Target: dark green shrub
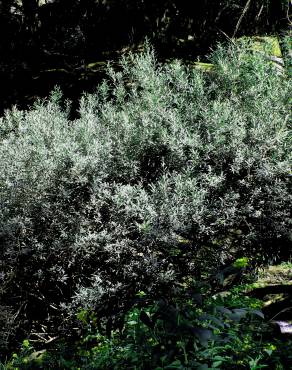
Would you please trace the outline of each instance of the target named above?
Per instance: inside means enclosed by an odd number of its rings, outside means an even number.
[[[289,240],[291,193],[289,189],[291,182],[291,138],[289,131],[291,83],[285,76],[280,76],[263,54],[249,54],[244,45],[239,47],[220,48],[213,54],[214,72],[209,74],[186,68],[178,61],[166,66],[158,65],[151,50],[139,56],[132,55],[122,60],[120,73],[109,69],[109,79],[98,87],[96,94],[84,95],[80,102],[80,117],[71,123],[68,118],[68,109],[61,108],[60,93],[56,90],[48,101],[41,101],[28,111],[10,110],[0,120],[0,232],[1,244],[0,257],[1,281],[7,288],[1,292],[1,299],[6,305],[20,310],[16,319],[22,322],[18,338],[38,329],[38,321],[45,322],[50,333],[63,331],[69,325],[68,310],[74,312],[81,307],[95,310],[97,317],[113,317],[114,324],[116,315],[131,306],[137,291],[144,290],[153,295],[172,294],[176,282],[189,275],[199,278],[214,272],[214,268],[243,255],[259,263],[275,259]]]
[[[262,315],[260,311],[247,308],[227,308],[214,301],[208,304],[199,305],[193,301],[184,302],[183,306],[168,303],[162,300],[156,304],[143,309],[135,308],[131,310],[127,316],[125,327],[122,335],[117,334],[110,339],[97,335],[87,336],[82,346],[87,345],[87,351],[84,357],[84,369],[96,368],[117,369],[205,369],[225,368],[223,369],[245,368],[248,363],[247,354],[257,357],[260,346],[258,342],[262,334],[258,333],[260,322],[255,315]]]
[[[276,338],[269,325],[263,321],[264,317],[260,309],[262,302],[245,296],[240,292],[245,286],[239,286],[229,292],[228,297],[216,296],[206,299],[198,292],[190,299],[180,299],[180,303],[170,302],[162,299],[158,302],[145,304],[145,293],[139,292],[140,300],[126,315],[123,330],[115,330],[107,335],[100,334],[97,327],[98,318],[93,311],[80,310],[77,316],[83,327],[79,340],[71,346],[61,342],[54,344],[52,348],[46,351],[35,351],[28,341],[24,341],[19,354],[14,354],[12,360],[8,363],[7,370],[18,367],[22,369],[69,369],[73,368],[82,369],[131,369],[140,370],[153,369],[157,370],[164,369],[258,369],[263,368],[282,369],[290,367],[292,360],[291,354],[292,342],[286,338],[282,341]]]

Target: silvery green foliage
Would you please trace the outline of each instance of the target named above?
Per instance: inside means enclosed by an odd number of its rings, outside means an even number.
[[[279,241],[285,239],[291,226],[290,212],[291,206],[291,133],[288,129],[291,83],[285,76],[279,76],[269,61],[259,54],[249,54],[242,45],[239,49],[232,47],[219,49],[213,54],[214,72],[210,74],[187,68],[177,61],[163,66],[156,62],[153,52],[149,48],[142,56],[131,55],[121,61],[121,71],[116,72],[109,68],[109,78],[98,87],[95,94],[85,95],[80,100],[80,117],[73,122],[69,120],[67,110],[60,107],[60,91],[55,90],[49,100],[39,102],[29,111],[10,110],[0,120],[0,207],[1,269],[4,281],[8,281],[12,294],[26,301],[26,310],[42,306],[43,315],[49,315],[50,304],[94,307],[102,314],[111,309],[114,313],[122,308],[126,299],[142,289],[154,293],[169,286],[183,274],[199,275],[236,254],[271,259],[281,252]],[[13,301],[3,293],[8,304]]]
[[[13,311],[11,307],[0,305],[0,323],[1,327],[0,334],[0,349],[5,350],[6,350],[9,343],[11,339],[15,334],[16,329],[18,329],[13,325],[14,323],[13,316]]]

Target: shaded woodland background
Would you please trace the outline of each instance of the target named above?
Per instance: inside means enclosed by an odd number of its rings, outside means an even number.
[[[0,112],[14,104],[24,109],[40,96],[47,96],[49,91],[57,84],[61,86],[66,96],[73,100],[79,97],[82,91],[92,91],[104,76],[103,68],[107,60],[115,60],[123,50],[138,48],[147,37],[154,46],[159,58],[177,57],[189,59],[203,58],[217,42],[223,41],[230,37],[243,35],[270,34],[286,29],[289,22],[289,0],[264,0],[260,1],[244,0],[202,0],[196,1],[176,0],[25,0],[1,0],[0,5],[0,78],[1,82],[0,93]],[[85,65],[94,62],[100,66],[92,72]]]

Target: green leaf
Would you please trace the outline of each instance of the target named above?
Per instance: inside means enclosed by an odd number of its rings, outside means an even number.
[[[204,328],[200,328],[196,327],[198,328],[193,328],[193,332],[198,339],[201,345],[206,346],[207,346],[208,342],[213,336],[213,334],[211,330]]]
[[[212,367],[217,368],[224,362],[222,361],[216,361],[212,363]]]
[[[265,317],[262,311],[258,310],[251,310],[249,311],[252,315],[253,314],[260,317],[260,318],[264,319]]]
[[[184,368],[180,360],[175,360],[175,361],[168,365],[163,368],[165,369],[184,369]]]

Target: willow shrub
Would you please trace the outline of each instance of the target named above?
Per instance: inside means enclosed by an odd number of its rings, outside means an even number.
[[[291,84],[287,76],[281,75],[263,55],[249,53],[243,44],[240,48],[231,45],[227,48],[218,47],[211,58],[215,66],[212,74],[186,68],[179,60],[165,66],[158,64],[151,48],[142,55],[131,55],[121,60],[120,71],[108,70],[108,78],[97,89],[96,93],[81,97],[79,119],[69,121],[69,107],[63,106],[59,90],[55,90],[48,100],[38,102],[30,111],[10,110],[0,120],[0,175],[1,301],[17,313],[14,318],[19,321],[18,338],[38,328],[36,321],[46,322],[51,332],[66,325],[67,309],[92,308],[101,316],[111,316],[130,305],[137,291],[142,290],[154,295],[168,292],[185,276],[200,277],[212,271],[214,267],[238,257],[245,256],[261,262],[275,259],[289,243],[291,196],[289,189],[291,182],[291,138],[288,131]]]

